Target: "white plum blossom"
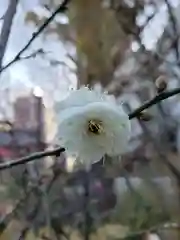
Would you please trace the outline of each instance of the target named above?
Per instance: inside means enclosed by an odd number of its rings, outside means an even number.
[[[58,116],[59,120],[58,135],[59,144],[65,148],[67,152],[78,157],[87,167],[93,163],[98,161],[106,154],[110,156],[118,156],[122,154],[127,150],[130,133],[130,121],[128,116],[123,109],[121,105],[117,105],[114,97],[104,93],[88,89],[87,87],[83,87],[78,90],[74,91],[64,100],[60,104],[58,108]]]

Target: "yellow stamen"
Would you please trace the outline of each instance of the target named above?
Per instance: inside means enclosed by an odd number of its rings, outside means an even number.
[[[102,121],[96,120],[90,120],[88,123],[88,131],[94,134],[98,135],[102,133],[103,132],[103,128]]]

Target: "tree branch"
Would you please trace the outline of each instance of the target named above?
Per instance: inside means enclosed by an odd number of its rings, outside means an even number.
[[[48,53],[49,52],[46,52],[41,48],[36,50],[35,51],[28,55],[20,58],[19,60],[27,60],[28,59],[37,57],[39,55],[43,56],[44,55]]]
[[[13,19],[15,15],[17,7],[19,0],[10,0],[9,3],[9,5],[6,12],[3,17],[3,24],[0,37],[0,69],[2,68],[2,64],[4,56],[7,46],[7,45],[11,30]]]
[[[7,162],[0,164],[0,170],[2,170],[13,167],[14,166],[21,165],[35,160],[38,159],[49,156],[59,156],[62,152],[66,151],[64,150],[66,149],[58,147],[60,148],[58,148],[53,150],[40,152],[35,153],[16,160]]]
[[[152,99],[144,103],[143,105],[136,109],[132,112],[129,115],[129,119],[134,119],[132,118],[138,117],[141,112],[150,107],[168,98],[178,94],[180,93],[180,88],[177,88],[172,90],[164,92],[163,92],[157,95]]]
[[[59,156],[63,151],[64,153],[65,149],[60,147],[53,150],[40,152],[35,153],[16,160],[7,162],[0,164],[0,170],[3,170],[15,166],[27,163],[28,162],[34,161],[34,160],[49,156]],[[180,88],[177,88],[169,91],[163,92],[157,95],[152,99],[146,102],[141,106],[129,114],[129,119],[132,119],[136,117],[139,117],[139,114],[146,109],[168,98],[178,94],[180,93]]]
[[[67,10],[67,6],[70,1],[71,0],[64,0],[60,5],[52,14],[40,27],[35,33],[33,33],[31,38],[27,43],[20,51],[11,61],[1,68],[0,69],[0,73],[9,67],[16,62],[20,60],[22,55],[29,47],[34,41],[43,31],[47,26],[51,23],[58,13],[62,13],[66,11]]]

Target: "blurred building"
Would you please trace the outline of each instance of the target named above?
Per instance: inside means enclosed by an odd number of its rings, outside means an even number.
[[[16,98],[13,106],[14,114],[14,119],[12,123],[12,133],[13,134],[9,135],[10,140],[10,144],[6,146],[13,152],[15,158],[23,156],[39,151],[43,151],[46,147],[44,135],[44,110],[43,97],[40,91],[37,91],[37,89],[32,89],[32,91],[24,96],[20,96]],[[28,172],[28,177],[29,176],[33,179],[37,178],[40,170],[44,166],[44,161],[39,160],[35,162],[13,168],[11,173],[16,180],[18,185],[23,185],[26,179],[22,178],[23,174],[27,177],[25,173]]]
[[[14,127],[18,129],[37,129],[38,127],[39,121],[37,112],[38,106],[38,100],[33,94],[29,96],[18,97],[14,104]],[[43,106],[41,106],[42,107],[43,109]],[[42,101],[41,104],[42,105]]]
[[[44,135],[44,109],[43,98],[42,94],[40,90],[34,89],[31,93],[26,96],[21,96],[17,98],[14,104],[14,119],[13,126],[14,130],[25,131],[29,132],[36,134],[36,137],[39,143],[44,142],[45,142]]]
[[[55,116],[55,112],[53,102],[51,99],[46,99],[41,96],[40,90],[36,91],[35,89],[30,95],[21,97],[18,97],[14,104],[14,128],[17,129],[34,131],[37,130],[41,132],[37,132],[40,134],[43,141],[50,145],[53,143],[56,134],[57,126],[57,122]]]

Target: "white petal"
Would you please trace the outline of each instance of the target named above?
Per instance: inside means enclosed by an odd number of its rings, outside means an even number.
[[[93,141],[96,145],[96,149],[98,147],[103,147],[106,149],[107,153],[111,155],[115,155],[123,153],[127,150],[127,145],[129,140],[130,132],[130,123],[128,115],[124,112],[122,108],[121,109],[121,110],[105,103],[94,103],[87,105],[84,109],[84,113],[86,116],[86,118],[93,119],[97,119],[102,120],[105,130],[105,134],[99,135],[95,135],[89,136],[89,141]]]
[[[63,118],[60,122],[58,132],[59,140],[59,144],[64,147],[66,148],[66,150],[73,152],[78,150],[79,148],[79,144],[83,142],[83,135],[86,122],[86,119],[83,117],[81,109],[78,112],[77,108],[72,109],[68,112],[67,110],[65,114],[63,114]]]
[[[57,112],[64,110],[68,108],[75,107],[80,107],[90,103],[98,101],[102,101],[101,95],[97,92],[93,91],[90,91],[87,87],[83,87],[73,92],[72,91],[71,95],[64,100],[60,102],[57,110],[59,111]]]
[[[60,145],[66,148],[67,152],[72,153],[78,154],[78,155],[87,167],[88,166],[95,162],[100,160],[105,154],[112,156],[121,154],[126,151],[130,134],[130,123],[128,115],[124,111],[122,107],[117,105],[114,97],[103,94],[96,91],[91,91],[87,88],[81,88],[70,95],[62,104],[60,108],[61,110],[59,117],[59,130],[58,132]],[[87,128],[88,120],[96,119],[102,121],[104,132],[98,135],[88,133]]]
[[[89,166],[94,163],[100,161],[103,156],[105,155],[104,150],[105,149],[99,148],[98,148],[92,144],[90,143],[88,147],[89,148],[82,148],[79,152],[79,156],[83,162],[84,165]]]
[[[111,138],[111,145],[110,143],[107,147],[107,154],[111,156],[122,154],[126,152],[128,148],[128,143],[130,135],[130,122],[122,122],[122,119],[119,119],[119,124],[117,124],[117,118],[114,122],[114,132],[112,129],[113,135]]]

